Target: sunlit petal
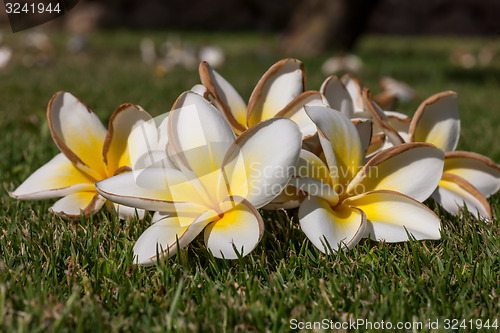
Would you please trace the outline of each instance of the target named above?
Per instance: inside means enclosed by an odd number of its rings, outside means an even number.
[[[207,247],[216,258],[235,259],[238,257],[236,250],[242,257],[248,254],[255,248],[262,237],[264,229],[262,218],[256,209],[247,201],[241,198],[235,202],[229,199],[220,206],[224,212],[223,217],[207,226],[205,230],[205,243]]]
[[[197,212],[201,210],[206,210],[206,202],[203,197],[203,194],[197,186],[196,180],[189,180],[181,171],[167,168],[149,168],[121,174],[101,181],[96,183],[96,187],[99,193],[108,199],[116,203],[132,207],[155,211],[174,212],[182,211],[183,212],[193,210]]]
[[[227,153],[223,165],[223,171],[217,196],[222,200],[228,196],[239,196],[248,200],[254,207],[259,208],[265,205],[281,193],[291,177],[299,156],[301,148],[301,134],[296,124],[292,120],[281,118],[272,118],[254,126],[238,137]]]
[[[195,175],[199,177],[220,169],[222,161],[227,150],[235,140],[235,135],[233,131],[224,116],[204,99],[201,96],[189,91],[182,94],[177,100],[169,116],[168,127],[169,144],[175,153],[174,158],[178,159],[186,168],[193,171]]]
[[[67,92],[58,92],[53,96],[48,105],[47,116],[51,133],[54,140],[57,145],[67,158],[80,168],[84,170],[95,179],[99,179],[106,176],[105,167],[102,156],[103,146],[107,131],[97,116],[84,104],[74,96]]]
[[[232,127],[240,133],[244,131],[246,127],[247,109],[246,103],[232,85],[219,74],[209,66],[208,62],[202,62],[199,67],[199,70],[201,81],[208,91],[214,98],[218,106],[220,106],[221,110]]]
[[[397,191],[421,202],[429,197],[433,192],[437,186],[441,178],[444,161],[444,153],[438,148],[430,144],[424,143],[404,143],[382,151],[371,159],[366,164],[359,172],[356,177],[349,185],[347,192],[351,195],[357,195],[366,192],[377,190],[390,190]]]
[[[176,254],[178,248],[183,248],[193,241],[196,237],[210,221],[210,218],[207,219],[207,214],[201,214],[198,218],[190,216],[169,216],[162,213],[156,213],[153,219],[155,221],[139,238],[134,246],[135,263],[142,265],[153,265],[158,259],[162,259],[170,257]]]
[[[486,198],[500,190],[500,165],[497,164],[492,160],[482,155],[472,152],[456,151],[446,153],[445,156],[444,172],[462,177],[464,179],[476,188]]]
[[[261,121],[272,117],[281,110],[296,97],[304,91],[305,81],[305,75],[303,63],[295,59],[283,59],[275,64],[265,73],[256,86],[249,100],[247,120],[249,127],[254,125]]]
[[[333,208],[323,199],[312,196],[304,200],[299,209],[299,219],[301,228],[308,238],[318,249],[324,253],[330,253],[329,249],[336,251],[345,246],[351,248],[356,245],[363,236],[366,225],[366,217],[362,211],[356,208],[341,204],[338,205]]]
[[[108,169],[108,175],[113,175],[115,171],[121,167],[127,166],[132,167],[128,147],[128,137],[134,127],[135,126],[153,119],[145,110],[138,106],[130,104],[123,104],[114,112],[109,121],[108,129],[103,148],[103,157]]]
[[[14,191],[8,194],[15,198],[25,200],[36,200],[54,198],[68,195],[77,192],[94,190],[94,180],[73,165],[64,154],[60,153],[51,160],[36,171],[27,179]]]
[[[341,185],[347,184],[356,174],[364,161],[364,151],[359,133],[351,121],[341,113],[326,107],[312,106],[314,107],[306,107],[306,111],[318,128],[321,144],[323,148],[330,172],[331,176],[335,183],[333,172],[337,174],[339,181]],[[334,159],[329,156],[329,145],[333,147],[334,155]]]
[[[445,210],[454,215],[459,215],[460,210],[464,208],[464,203],[467,207],[468,211],[478,218],[480,216],[490,218],[492,217],[490,205],[484,196],[468,182],[459,176],[444,173],[438,187],[432,196]]]
[[[62,216],[66,218],[75,219],[79,219],[81,213],[88,217],[91,213],[94,214],[103,206],[106,200],[104,198],[94,191],[89,191],[87,192],[79,192],[68,195],[58,200],[54,204],[49,210],[54,213]]]
[[[325,106],[327,102],[323,98],[323,97],[319,92],[313,91],[306,91],[298,96],[291,102],[282,110],[275,115],[278,117],[283,117],[288,118],[292,120],[298,125],[304,139],[311,137],[317,133],[317,128],[310,118],[306,113],[304,107],[307,106]]]
[[[190,90],[195,93],[205,98],[206,99],[208,99],[212,96],[208,96],[209,94],[209,93],[206,87],[202,84],[195,84]]]
[[[418,240],[427,239],[440,239],[440,219],[429,209],[423,204],[409,197],[397,192],[381,190],[365,193],[355,198],[348,198],[343,202],[358,208],[364,212],[368,221],[365,235],[373,240],[391,242],[399,242],[408,240],[408,233]]]
[[[428,142],[437,146],[446,152],[455,150],[457,145],[460,133],[460,121],[458,109],[457,93],[450,91],[446,91],[434,95],[425,100],[418,108],[414,116],[410,126],[410,142]]]

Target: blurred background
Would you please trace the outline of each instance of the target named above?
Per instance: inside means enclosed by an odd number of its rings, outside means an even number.
[[[456,90],[459,94],[462,119],[471,124],[462,131],[473,137],[486,134],[494,137],[496,131],[490,124],[500,124],[500,113],[494,111],[500,103],[500,62],[497,55],[500,45],[500,0],[431,0],[409,1],[385,0],[220,0],[216,1],[200,0],[183,1],[179,0],[80,0],[76,6],[63,16],[35,28],[12,34],[5,11],[0,3],[0,114],[0,125],[19,120],[37,133],[40,126],[46,126],[45,109],[50,97],[58,90],[70,91],[83,100],[106,121],[117,106],[126,102],[139,104],[155,116],[168,111],[178,95],[200,82],[197,69],[200,61],[205,60],[235,86],[244,99],[248,99],[255,85],[265,71],[278,60],[287,57],[296,57],[304,62],[307,76],[306,89],[318,89],[325,78],[331,74],[353,73],[375,94],[387,93],[389,83],[403,89],[398,102],[385,107],[411,115],[426,97],[444,90]],[[491,141],[469,143],[482,153],[490,148]],[[470,144],[464,141],[464,149]]]
[[[257,0],[192,0],[188,2],[180,0],[80,0],[77,6],[68,14],[44,26],[63,27],[73,33],[85,33],[101,28],[200,30],[234,31],[239,30],[250,30],[279,32],[281,36],[281,46],[284,51],[312,55],[328,50],[351,50],[362,33],[398,35],[470,35],[495,36],[500,34],[500,0],[432,0],[410,1],[386,0],[283,0],[279,1]],[[7,19],[4,10],[0,15],[0,22],[6,23]]]

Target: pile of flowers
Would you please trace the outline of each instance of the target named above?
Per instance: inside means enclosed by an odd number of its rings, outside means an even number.
[[[122,218],[143,217],[147,211],[154,212],[151,225],[139,238],[134,247],[136,263],[148,265],[173,255],[203,232],[205,245],[215,257],[232,259],[249,254],[263,237],[264,223],[258,209],[298,208],[300,227],[310,241],[321,251],[328,254],[354,246],[363,238],[391,242],[440,238],[441,220],[422,202],[431,197],[451,214],[458,215],[465,208],[479,219],[492,219],[492,214],[487,198],[500,189],[500,166],[487,157],[471,152],[456,151],[460,130],[457,94],[451,91],[441,92],[423,101],[412,118],[396,112],[382,110],[373,100],[369,91],[350,75],[328,77],[318,91],[305,91],[305,74],[303,64],[295,59],[284,59],[273,65],[259,80],[247,103],[233,86],[204,61],[199,68],[201,83],[180,95],[168,114],[154,118],[137,105],[123,104],[112,114],[107,131],[93,111],[69,92],[57,92],[49,102],[47,112],[51,135],[61,152],[35,172],[10,194],[14,198],[28,200],[59,198],[49,210],[68,219],[94,214],[103,207],[117,211]]]

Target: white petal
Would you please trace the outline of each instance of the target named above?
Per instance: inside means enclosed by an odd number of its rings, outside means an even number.
[[[323,182],[332,186],[334,185],[331,179],[328,168],[322,160],[317,156],[311,152],[306,150],[302,149],[300,153],[299,159],[293,173],[293,177],[313,178]]]
[[[208,91],[206,87],[204,85],[200,84],[196,84],[189,90],[205,98],[205,99],[209,99],[207,97]]]
[[[389,141],[394,145],[400,144],[404,142],[403,138],[399,134],[395,128],[393,128],[385,112],[381,110],[379,106],[373,102],[370,91],[366,87],[363,91],[363,100],[366,110],[370,112],[372,118],[375,124],[377,124],[386,136]],[[378,134],[378,128],[375,127],[373,132]]]
[[[349,185],[347,192],[352,196],[375,190],[392,190],[406,195],[421,202],[429,197],[433,192],[441,179],[444,162],[444,153],[438,148],[430,144],[424,143],[404,143],[385,150],[379,153],[370,160],[367,163],[359,172],[356,177]]]
[[[239,258],[236,251],[242,256],[249,254],[255,248],[262,237],[264,229],[264,225],[261,216],[253,206],[247,200],[242,200],[237,203],[227,200],[222,206],[225,215],[219,220],[208,225],[205,231],[205,243],[207,247],[216,258],[235,259]]]
[[[198,219],[191,217],[186,217],[170,216],[160,213],[156,213],[154,218],[155,222],[141,235],[134,246],[135,263],[142,265],[152,265],[159,259],[167,258],[173,256],[177,252],[178,248],[183,248],[193,241],[197,236],[210,221],[205,219],[206,214],[202,214]]]
[[[343,202],[360,209],[365,213],[368,222],[365,235],[373,240],[391,242],[409,241],[407,232],[412,235],[416,240],[429,239],[440,239],[440,219],[429,209],[423,204],[398,192],[381,190],[366,193],[354,199],[347,199]]]
[[[320,197],[328,201],[332,206],[337,204],[338,200],[338,195],[333,186],[336,184],[333,184],[327,167],[319,157],[308,151],[302,150],[293,176],[289,184],[302,191],[314,196]]]
[[[79,169],[74,166],[72,162],[68,160],[64,154],[60,153],[47,163],[37,170],[28,178],[14,191],[9,193],[12,197],[23,200],[36,200],[54,198],[68,195],[77,192],[94,190],[94,180]]]
[[[354,110],[355,112],[360,111],[364,109],[362,94],[362,87],[359,81],[353,76],[349,74],[346,74],[341,77],[341,80],[343,84],[349,93],[353,102],[354,106]]]
[[[189,91],[182,94],[175,103],[174,108],[170,113],[168,123],[168,141],[176,155],[174,157],[187,168],[193,171],[196,176],[200,177],[219,169],[225,154],[228,149],[235,140],[235,134],[222,114],[200,96]]]
[[[115,171],[122,167],[127,166],[132,167],[128,147],[128,138],[134,127],[148,121],[152,120],[152,118],[147,112],[137,105],[127,104],[123,104],[114,112],[109,121],[108,129],[103,148],[103,157],[108,169],[108,175],[113,175]]]
[[[356,174],[364,161],[364,151],[359,134],[352,122],[341,113],[329,108],[316,106],[317,107],[306,107],[306,111],[318,128],[321,143],[329,168],[331,174],[337,174],[341,185],[347,184]],[[330,145],[333,149],[335,156],[331,157],[328,153],[330,149]]]
[[[198,187],[179,170],[158,168],[146,168],[148,169],[138,170],[121,174],[101,181],[95,184],[97,191],[106,198],[116,203],[132,207],[155,211],[176,212],[183,212],[189,210],[206,210],[206,203],[203,196]]]
[[[301,228],[311,242],[322,252],[330,254],[330,250],[337,251],[344,246],[351,248],[355,246],[363,236],[366,225],[366,217],[362,211],[358,209],[344,205],[338,205],[332,208],[325,200],[312,196],[304,200],[299,209],[299,219]]]
[[[460,121],[458,109],[457,94],[451,91],[445,91],[432,96],[425,100],[418,108],[414,116],[410,126],[410,142],[428,142],[437,146],[446,152],[455,150],[457,145],[460,133]]]
[[[398,112],[390,111],[384,111],[384,112],[388,119],[389,124],[397,131],[399,135],[404,141],[405,142],[409,142],[409,133],[410,123],[412,119],[406,115]]]
[[[68,195],[58,200],[54,204],[49,210],[54,213],[63,217],[73,219],[79,219],[81,212],[84,216],[88,217],[91,213],[94,214],[101,209],[104,204],[106,200],[104,198],[94,191],[90,192],[79,192]]]
[[[47,114],[50,130],[53,138],[57,145],[70,161],[79,167],[83,169],[93,177],[99,179],[106,175],[105,166],[103,161],[102,152],[103,146],[107,131],[97,116],[84,104],[71,94],[66,92],[58,92],[53,96],[48,105]]]
[[[497,164],[492,160],[482,155],[476,153],[459,151],[445,153],[445,157],[444,172],[462,177],[463,178],[477,189],[481,194],[487,198],[491,195],[499,191],[500,187],[500,165]]]
[[[469,212],[478,218],[481,216],[484,217],[491,218],[492,216],[490,206],[485,197],[480,194],[473,186],[464,179],[455,175],[444,173],[441,181],[438,187],[432,196],[445,210],[454,215],[458,216],[461,210],[466,205]]]
[[[236,195],[247,199],[254,207],[259,208],[267,204],[283,191],[290,178],[299,156],[301,148],[301,134],[297,126],[293,121],[282,118],[273,118],[262,122],[243,133],[234,143],[228,151],[224,160],[222,177],[219,186],[219,201],[224,200],[227,196]]]
[[[234,87],[219,74],[209,66],[207,62],[201,62],[199,69],[200,77],[203,84],[207,90],[214,98],[218,106],[220,106],[221,110],[230,124],[234,128],[239,132],[243,132],[246,128],[247,110],[246,104]]]
[[[343,113],[347,118],[352,118],[354,113],[354,106],[352,98],[347,89],[342,82],[337,76],[334,75],[327,78],[323,83],[320,89],[320,91],[326,98],[330,107]]]
[[[282,110],[276,114],[276,117],[284,117],[292,120],[298,125],[300,130],[302,134],[303,139],[309,138],[317,133],[317,129],[315,124],[311,121],[310,117],[306,113],[304,107],[313,106],[327,106],[327,102],[323,98],[323,97],[319,92],[313,91],[306,91],[298,96],[293,100]]]
[[[273,117],[296,97],[304,91],[305,74],[302,62],[295,59],[284,59],[275,64],[265,73],[256,86],[250,98],[248,105],[248,115],[247,120],[249,128],[263,120]]]
[[[370,145],[372,141],[372,134],[373,128],[372,124],[373,124],[371,120],[351,120],[352,122],[355,126],[361,139],[363,150],[365,155],[367,155]]]
[[[168,140],[167,129],[168,115],[163,115],[165,116],[155,118],[148,121],[141,121],[136,124],[128,138],[128,149],[130,157],[131,169],[136,170],[154,166],[160,166],[172,168],[176,168],[167,155],[167,148]],[[157,127],[158,121],[161,124]]]

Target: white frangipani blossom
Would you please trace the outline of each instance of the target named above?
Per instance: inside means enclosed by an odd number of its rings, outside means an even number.
[[[97,183],[99,193],[110,200],[128,206],[157,211],[153,218],[153,224],[140,237],[134,247],[137,263],[148,265],[154,263],[159,257],[175,255],[178,247],[185,247],[204,230],[205,244],[215,257],[233,259],[251,252],[262,238],[264,224],[257,209],[267,204],[277,196],[288,183],[299,156],[301,144],[301,135],[297,125],[292,121],[282,118],[274,118],[260,122],[237,137],[223,115],[198,94],[190,91],[180,95],[167,119],[168,137],[167,151],[170,158],[178,168],[170,167],[156,163],[151,167],[119,175]]]
[[[63,197],[50,208],[52,212],[67,218],[79,218],[81,213],[87,216],[98,211],[105,203],[110,208],[115,207],[122,217],[131,217],[138,213],[141,218],[145,211],[137,211],[115,205],[98,194],[93,183],[130,170],[134,162],[128,152],[128,136],[136,124],[152,119],[148,113],[138,106],[130,104],[123,104],[111,115],[108,131],[102,124],[96,115],[84,104],[69,92],[57,92],[50,101],[47,110],[47,115],[51,134],[61,153],[36,171],[15,190],[9,194],[15,198],[23,200],[37,200]]]
[[[299,207],[299,217],[301,228],[314,245],[323,252],[335,251],[345,245],[350,248],[357,244],[362,237],[370,237],[377,241],[398,242],[408,240],[408,233],[417,239],[440,239],[440,219],[421,202],[431,195],[441,178],[444,156],[443,152],[435,146],[425,143],[415,143],[403,144],[387,149],[376,155],[365,164],[365,155],[362,141],[355,127],[349,119],[339,112],[332,109],[321,107],[308,107],[307,113],[318,128],[322,150],[320,157],[308,151],[302,150],[298,165],[298,172],[289,183],[310,194]]]

